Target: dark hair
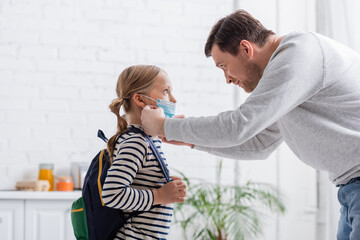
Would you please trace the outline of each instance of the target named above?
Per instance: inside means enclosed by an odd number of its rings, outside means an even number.
[[[238,10],[233,13],[219,20],[212,28],[205,45],[205,53],[206,57],[211,57],[211,50],[214,44],[218,45],[219,49],[224,52],[227,52],[233,55],[237,55],[239,45],[242,40],[246,40],[254,43],[261,47],[265,44],[266,41],[269,36],[274,34],[274,32],[265,28],[261,23],[247,12],[243,10]]]

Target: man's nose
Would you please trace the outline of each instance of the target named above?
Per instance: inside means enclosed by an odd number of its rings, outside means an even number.
[[[228,77],[226,80],[227,84],[231,84],[233,81],[231,77]]]
[[[224,71],[227,84],[231,84],[233,82],[233,78],[226,72]]]

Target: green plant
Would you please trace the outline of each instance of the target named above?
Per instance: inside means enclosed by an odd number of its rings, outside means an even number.
[[[222,166],[222,162],[220,161],[217,168],[217,178],[216,183],[203,182],[192,184],[190,180],[182,173],[178,171],[187,185],[187,200],[183,203],[175,204],[175,223],[181,224],[186,239],[197,240],[195,239],[217,240],[234,239],[239,240],[255,238],[262,234],[262,226],[264,217],[266,217],[268,212],[281,213],[285,213],[285,207],[281,195],[278,190],[268,184],[262,183],[257,183],[249,181],[245,185],[228,186],[220,184]]]

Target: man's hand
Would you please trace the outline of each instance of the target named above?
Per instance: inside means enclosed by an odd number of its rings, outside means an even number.
[[[169,141],[164,137],[160,137],[161,140],[166,143],[174,145],[183,146],[187,146],[191,148],[195,147],[194,146],[194,144],[191,144],[179,141],[173,140]]]
[[[153,136],[165,137],[164,128],[165,116],[162,108],[158,108],[157,106],[152,106],[146,105],[142,111],[141,118],[142,125],[146,134]]]

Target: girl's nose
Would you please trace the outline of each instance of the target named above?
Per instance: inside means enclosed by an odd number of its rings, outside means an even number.
[[[170,97],[170,101],[174,103],[178,102],[177,101],[176,98],[172,95]]]

